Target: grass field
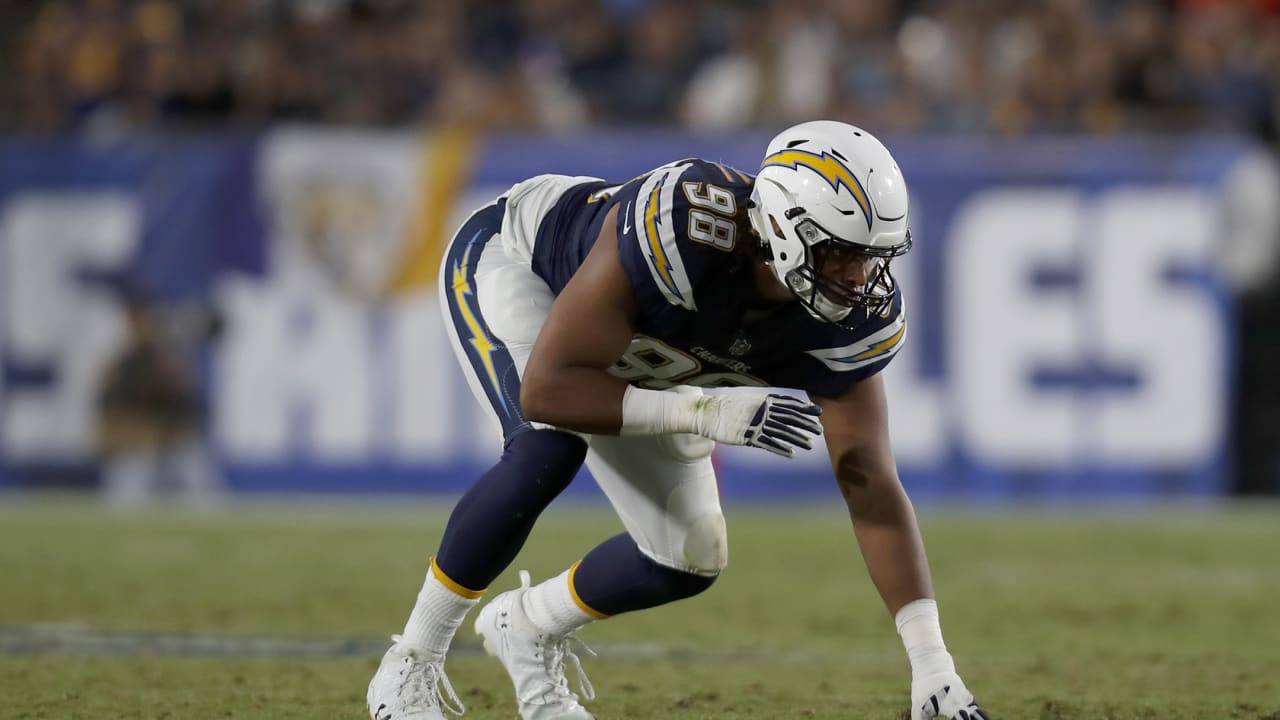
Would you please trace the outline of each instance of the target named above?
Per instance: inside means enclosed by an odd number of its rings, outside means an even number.
[[[400,630],[442,526],[445,508],[426,505],[349,507],[272,505],[202,513],[174,511],[115,516],[79,502],[35,503],[3,498],[0,509],[0,718],[364,718],[365,685],[377,662],[379,638]],[[999,720],[1208,719],[1280,720],[1280,506],[1249,509],[1110,512],[923,513],[947,639],[966,681]],[[731,567],[712,591],[682,604],[595,624],[581,634],[601,655],[584,661],[600,697],[591,707],[600,718],[774,718],[898,720],[907,704],[908,668],[890,619],[869,584],[845,517],[833,510],[730,507]],[[543,579],[618,529],[607,509],[572,509],[548,513],[513,570],[495,586],[510,587],[520,566]],[[468,622],[448,664],[472,720],[515,717],[511,693],[499,664],[479,653]],[[232,641],[217,657],[182,639],[209,636]],[[117,641],[102,646],[84,642],[86,630]],[[291,652],[289,643],[307,647],[332,639],[320,652]],[[66,639],[59,648],[37,638],[49,635]],[[171,644],[142,643],[158,632]],[[274,639],[269,652],[252,640]]]

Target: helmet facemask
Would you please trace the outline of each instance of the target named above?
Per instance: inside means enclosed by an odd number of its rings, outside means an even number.
[[[869,317],[885,314],[891,305],[896,288],[896,281],[890,270],[891,259],[907,252],[912,244],[909,230],[903,242],[890,247],[874,247],[842,240],[829,233],[811,218],[802,218],[793,228],[805,247],[805,260],[785,273],[785,283],[811,314],[818,318],[848,329],[855,327]],[[829,264],[841,269],[849,262],[863,262],[863,283],[853,285],[837,274],[826,272]]]

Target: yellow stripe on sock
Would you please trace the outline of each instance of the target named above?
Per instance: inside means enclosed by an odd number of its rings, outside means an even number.
[[[439,566],[434,558],[432,558],[430,567],[433,574],[445,587],[454,593],[464,598],[473,600],[479,598],[484,595],[487,589],[478,590],[473,590],[465,587],[448,577]]]
[[[576,573],[581,561],[577,561],[570,569],[569,580],[569,588],[572,598],[581,610],[593,618],[599,620],[611,617],[592,608],[583,601],[578,594],[575,585],[575,581]]]

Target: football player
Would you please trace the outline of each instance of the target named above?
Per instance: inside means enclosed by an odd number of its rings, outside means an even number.
[[[912,719],[985,720],[944,645],[927,560],[912,507],[897,475],[888,437],[885,393],[879,373],[897,352],[905,332],[904,300],[890,270],[891,261],[911,248],[907,187],[889,151],[868,132],[846,124],[819,120],[791,127],[772,139],[756,176],[697,158],[671,163],[619,186],[589,177],[543,175],[520,183],[467,219],[446,253],[439,290],[455,350],[477,397],[502,425],[505,452],[456,504],[403,633],[395,637],[367,691],[374,720],[436,720],[464,710],[444,671],[445,652],[463,619],[519,552],[540,512],[570,483],[584,460],[627,530],[605,541],[556,577],[500,594],[479,611],[474,627],[510,675],[522,719],[591,719],[580,701],[595,697],[569,641],[575,631],[594,621],[687,598],[709,589],[728,562],[726,529],[710,455],[716,442],[749,446],[789,457],[824,434],[837,484],[843,493],[868,571],[896,623],[912,667]],[[576,666],[581,697],[568,686],[566,665]],[[704,394],[704,388],[732,386],[763,389]],[[806,393],[811,401],[764,388],[785,388]]]

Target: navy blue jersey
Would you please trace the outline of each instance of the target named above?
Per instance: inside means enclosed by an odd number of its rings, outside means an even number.
[[[611,372],[639,386],[659,389],[681,384],[714,387],[751,385],[791,388],[822,396],[835,396],[885,367],[899,348],[905,332],[905,319],[900,291],[884,316],[871,316],[851,331],[814,318],[799,302],[763,304],[754,295],[754,257],[743,249],[750,231],[744,212],[754,178],[716,163],[691,158],[667,165],[622,185],[592,182],[576,186],[562,197],[540,223],[534,249],[533,269],[558,294],[596,241],[605,215],[616,204],[619,252],[623,268],[632,285],[638,310],[632,344]]]

